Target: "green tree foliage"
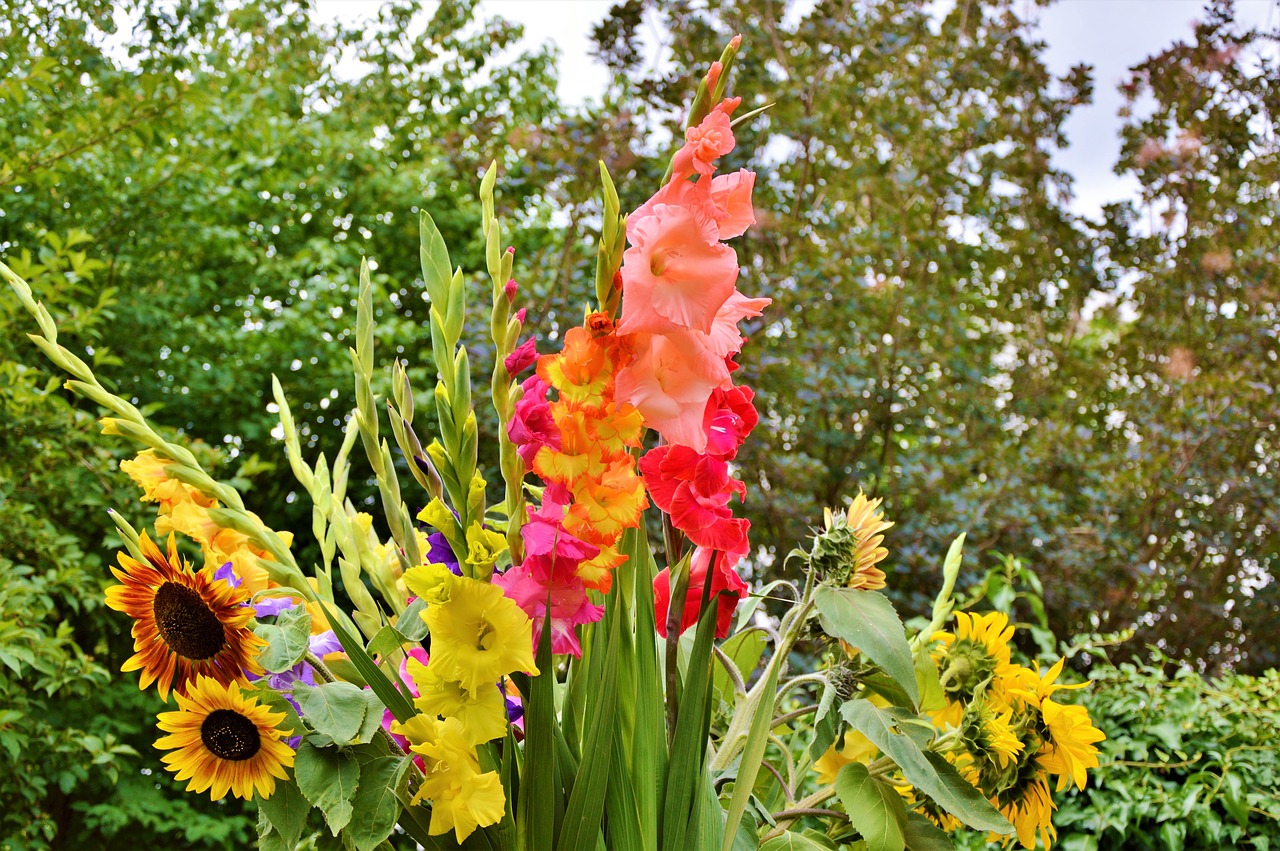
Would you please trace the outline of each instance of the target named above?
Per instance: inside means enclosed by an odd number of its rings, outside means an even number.
[[[775,298],[744,354],[744,380],[757,388],[763,423],[738,461],[753,485],[747,508],[757,542],[782,553],[821,512],[862,488],[888,501],[894,568],[890,587],[922,609],[947,540],[966,529],[981,554],[997,550],[1023,558],[1044,577],[1052,623],[1060,633],[1138,624],[1146,637],[1208,664],[1274,665],[1273,649],[1249,638],[1275,628],[1276,602],[1250,598],[1276,569],[1274,435],[1277,182],[1280,165],[1270,124],[1276,108],[1274,37],[1237,32],[1227,3],[1217,5],[1190,45],[1180,45],[1140,66],[1132,92],[1146,96],[1129,120],[1121,169],[1138,175],[1151,218],[1121,204],[1096,223],[1067,212],[1071,181],[1050,163],[1071,110],[1092,96],[1087,67],[1056,80],[1043,63],[1044,48],[1013,2],[961,2],[938,9],[908,0],[823,0],[812,7],[766,1],[656,4],[622,3],[596,33],[601,57],[630,78],[613,93],[620,103],[670,107],[704,68],[687,64],[738,31],[752,49],[734,83],[757,96],[740,110],[775,105],[740,131],[738,161],[757,170],[756,201],[760,224],[743,239],[743,289]],[[654,75],[641,67],[638,39],[650,15],[672,32],[673,71]],[[1201,145],[1193,156],[1168,153],[1138,164],[1145,138],[1177,148],[1179,135]],[[1148,225],[1170,208],[1167,224]]]
[[[552,137],[557,115],[551,53],[541,51],[496,58],[518,38],[518,29],[501,21],[477,22],[472,3],[442,4],[427,16],[416,1],[384,6],[376,25],[361,33],[315,23],[305,3],[109,3],[7,3],[0,21],[0,252],[32,285],[84,356],[203,452],[206,463],[249,493],[248,500],[275,528],[305,532],[311,524],[291,498],[295,485],[271,435],[270,374],[279,373],[312,449],[334,443],[352,402],[347,347],[360,259],[374,257],[380,304],[388,293],[398,309],[379,323],[421,388],[431,389],[420,365],[426,315],[418,283],[417,210],[428,205],[466,268],[481,269],[476,184],[492,158],[504,167],[503,202],[522,211],[521,252],[530,259],[553,252],[541,185],[555,180],[556,154],[512,141]],[[105,509],[115,505],[139,528],[154,520],[97,430],[97,410],[73,403],[24,332],[18,303],[0,293],[0,501],[0,706],[0,838],[0,847],[244,847],[253,830],[244,805],[185,795],[162,768],[154,748],[155,695],[138,693],[135,676],[116,673],[133,648],[124,623],[100,603],[117,547]],[[356,481],[353,498],[370,499],[375,489]],[[344,60],[361,62],[359,76],[339,67]]]

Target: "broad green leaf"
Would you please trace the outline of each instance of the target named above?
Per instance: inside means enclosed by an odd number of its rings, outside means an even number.
[[[788,831],[783,834],[771,839],[760,846],[759,851],[828,851],[825,847],[811,839],[800,834]]]
[[[955,845],[949,835],[923,815],[914,812],[908,814],[905,826],[904,836],[907,851],[953,851]]]
[[[889,712],[874,706],[864,699],[847,701],[841,708],[841,714],[850,725],[864,734],[883,752],[894,760],[907,780],[919,790],[955,816],[973,827],[1004,835],[1012,832],[1012,825],[970,784],[942,757],[931,752],[924,752],[909,735],[898,731],[899,719]]]
[[[400,811],[400,804],[395,792],[401,776],[410,764],[410,758],[389,756],[375,759],[360,765],[358,790],[353,800],[354,813],[346,832],[359,851],[372,851],[386,839],[394,828]]]
[[[409,604],[396,620],[396,630],[405,638],[410,641],[421,641],[427,634],[427,625],[422,616],[428,606],[425,598],[418,597]]]
[[[850,763],[841,768],[835,780],[835,789],[852,825],[862,835],[870,851],[904,851],[904,827],[906,812],[902,797],[893,787],[871,776],[866,766],[860,763]]]
[[[261,814],[267,819],[271,828],[281,836],[287,848],[294,848],[298,842],[306,825],[311,805],[299,789],[294,780],[277,780],[274,791],[267,799],[257,795],[256,801]]]
[[[920,697],[919,704],[920,711],[924,713],[937,711],[945,707],[945,697],[941,684],[937,666],[928,650],[928,645],[924,645],[916,649],[914,656],[914,665],[915,675]]]
[[[321,601],[329,615],[328,620],[351,663],[358,670],[361,677],[370,687],[398,721],[403,722],[417,714],[413,705],[409,700],[387,677],[377,666],[365,650],[362,642],[343,626],[341,612],[329,602]]]
[[[345,744],[355,739],[361,728],[368,706],[363,690],[349,683],[341,682],[332,682],[313,687],[302,683],[295,683],[293,694],[299,705],[301,713],[316,732],[328,737],[336,744]]]
[[[381,726],[384,717],[385,707],[375,694],[370,690],[361,689],[361,693],[366,705],[365,714],[356,739],[361,744],[372,742]]]
[[[295,762],[295,775],[299,789],[311,804],[321,810],[332,833],[336,836],[349,822],[353,813],[353,799],[357,791],[360,774],[359,764],[354,757],[336,748],[318,748],[305,740],[298,749]]]
[[[903,688],[917,706],[919,699],[911,650],[905,635],[903,626],[889,599],[879,592],[819,586],[814,597],[824,630],[830,635],[842,639],[862,652]]]
[[[256,635],[268,643],[260,654],[257,660],[267,672],[280,673],[288,670],[302,660],[308,649],[311,623],[310,615],[304,607],[299,605],[281,612],[273,624],[260,624],[255,630]]]

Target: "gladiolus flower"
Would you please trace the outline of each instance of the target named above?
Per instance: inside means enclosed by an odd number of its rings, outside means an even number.
[[[504,360],[504,365],[509,376],[515,376],[534,364],[538,359],[536,348],[536,340],[531,337],[511,352]]]
[[[727,636],[736,607],[749,590],[748,586],[732,569],[745,553],[745,549],[731,552],[715,551],[700,547],[694,551],[690,561],[690,572],[680,631],[682,633],[697,622],[707,576],[710,567],[711,578],[710,595],[717,603],[716,624],[716,636],[721,639]],[[654,579],[656,628],[662,637],[666,638],[670,596],[670,569],[664,569]]]

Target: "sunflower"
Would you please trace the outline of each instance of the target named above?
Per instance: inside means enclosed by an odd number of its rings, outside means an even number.
[[[187,694],[176,694],[180,710],[158,714],[159,728],[168,734],[154,744],[159,749],[172,751],[161,758],[179,781],[189,780],[187,791],[200,792],[210,789],[212,800],[222,799],[230,790],[237,797],[248,799],[256,793],[265,800],[274,792],[276,778],[287,779],[286,768],[293,765],[296,753],[281,739],[283,733],[275,727],[286,718],[244,694],[238,684],[223,685],[213,678],[201,676],[192,683]]]
[[[265,643],[245,627],[253,615],[253,608],[244,604],[250,599],[248,590],[214,578],[212,568],[195,572],[178,555],[174,536],[169,537],[167,555],[143,532],[138,543],[147,563],[140,562],[121,552],[119,569],[112,567],[113,574],[123,583],[106,589],[106,605],[135,619],[132,631],[135,653],[122,667],[123,672],[141,669],[140,688],[145,689],[154,681],[163,699],[171,689],[182,694],[199,674],[208,676],[223,684],[243,680],[246,673],[263,673],[255,658]]]
[[[994,685],[993,694],[1002,698],[1016,675],[1017,667],[1011,661],[1010,641],[1015,629],[1009,625],[1007,616],[999,612],[993,612],[985,615],[956,612],[957,627],[954,633],[940,632],[933,636],[944,644],[933,656],[938,666],[944,691],[950,702],[964,702],[972,698],[978,689]]]
[[[1016,840],[1024,849],[1035,849],[1038,839],[1042,841],[1045,849],[1049,849],[1057,835],[1052,823],[1053,804],[1045,773],[1032,761],[1027,766],[1027,770],[1015,785],[992,798],[992,802],[1000,812],[1015,827],[1015,833],[1009,836],[989,835],[988,840],[1006,845]]]
[[[889,550],[881,545],[884,539],[883,532],[895,524],[885,521],[880,507],[883,498],[867,499],[861,490],[847,510],[846,525],[853,531],[858,543],[854,558],[854,566],[848,581],[849,587],[871,590],[876,590],[885,586],[885,574],[876,565],[887,556]]]

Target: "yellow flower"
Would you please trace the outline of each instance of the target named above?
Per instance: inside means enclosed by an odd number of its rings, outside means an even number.
[[[176,462],[158,455],[154,449],[142,450],[133,460],[120,461],[120,469],[132,478],[144,491],[142,501],[159,503],[160,512],[167,513],[178,504],[191,503],[205,507],[213,506],[216,501],[190,486],[170,476],[165,468]]]
[[[431,635],[431,666],[437,666],[442,677],[457,682],[475,696],[483,688],[493,688],[501,677],[515,671],[537,672],[532,652],[532,621],[498,586],[464,577],[451,577],[447,581],[447,603],[428,606],[425,616]]]
[[[1010,836],[988,835],[988,841],[1007,845],[1016,840],[1024,849],[1035,849],[1038,839],[1042,841],[1046,850],[1050,848],[1057,835],[1052,823],[1052,812],[1056,808],[1052,801],[1045,775],[1037,771],[1010,789],[1000,793],[993,799],[993,803],[1015,828],[1015,833]]]
[[[506,540],[504,536],[493,531],[484,529],[480,522],[476,521],[467,530],[467,543],[468,553],[465,562],[477,569],[473,573],[491,568],[501,554],[507,547]]]
[[[1018,736],[1012,720],[1013,709],[992,700],[970,703],[970,724],[965,725],[964,731],[969,734],[970,750],[993,763],[1000,769],[1008,768],[1026,748]]]
[[[170,734],[155,742],[156,748],[173,751],[161,758],[178,781],[189,780],[187,791],[202,792],[210,788],[212,800],[222,799],[230,790],[237,797],[248,799],[256,793],[266,799],[274,792],[276,779],[287,779],[286,768],[293,765],[296,753],[281,741],[282,733],[275,726],[285,719],[284,713],[274,713],[251,697],[246,697],[236,683],[226,686],[209,677],[199,677],[185,695],[177,694],[180,711],[165,712],[158,715],[160,729]]]
[[[481,689],[474,697],[461,684],[441,677],[434,664],[426,665],[411,657],[407,661],[407,670],[419,691],[419,697],[414,701],[417,708],[426,715],[458,719],[462,725],[465,737],[470,745],[477,745],[505,735],[507,724],[505,701],[497,685]]]
[[[444,603],[448,600],[449,582],[454,576],[445,564],[428,564],[411,568],[403,574],[403,578],[406,588],[414,595],[425,599],[432,606]]]
[[[1086,784],[1088,768],[1097,768],[1099,764],[1095,743],[1105,739],[1106,735],[1092,725],[1087,709],[1083,706],[1059,704],[1046,696],[1041,705],[1041,710],[1048,741],[1037,757],[1039,764],[1051,774],[1058,776],[1057,790],[1061,791],[1074,783],[1082,791]]]
[[[497,823],[505,814],[505,793],[496,772],[481,773],[478,758],[473,746],[469,743],[462,722],[455,717],[437,721],[425,715],[419,715],[402,724],[392,724],[392,731],[409,738],[411,751],[424,758],[424,780],[410,802],[415,805],[428,798],[432,805],[432,819],[428,829],[430,835],[439,835],[453,830],[459,845],[477,828]]]
[[[132,629],[135,653],[122,667],[123,671],[141,670],[140,688],[145,689],[154,681],[163,699],[171,688],[182,694],[197,676],[207,676],[222,684],[245,680],[245,672],[263,673],[255,658],[265,643],[246,627],[254,611],[244,604],[249,598],[248,590],[213,578],[214,568],[208,565],[197,574],[179,557],[173,535],[169,537],[167,555],[143,532],[138,544],[148,563],[144,564],[123,553],[119,555],[120,568],[111,571],[123,584],[106,589],[107,606],[127,614],[136,621]]]
[[[861,489],[847,511],[847,527],[853,531],[857,541],[854,568],[850,574],[848,586],[855,589],[876,590],[885,587],[885,574],[876,565],[887,557],[888,551],[882,544],[884,537],[882,533],[895,524],[884,520],[880,507],[883,498],[868,500]]]
[[[869,764],[879,749],[864,735],[851,729],[844,734],[842,746],[838,749],[834,743],[813,765],[822,784],[833,784],[840,769],[845,765],[855,763]]]
[[[934,660],[938,666],[944,691],[949,700],[964,702],[971,698],[979,688],[995,684],[994,692],[1002,697],[1008,683],[1016,677],[1017,667],[1012,663],[1009,643],[1015,628],[1009,625],[1007,616],[999,612],[993,612],[985,615],[956,612],[957,627],[954,633],[938,632],[933,639],[941,641],[943,646],[934,652]]]

